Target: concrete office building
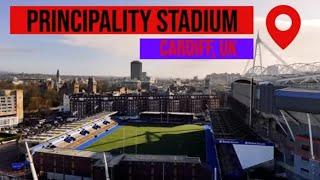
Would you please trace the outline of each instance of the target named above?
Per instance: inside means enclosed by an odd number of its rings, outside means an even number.
[[[23,111],[23,90],[0,90],[0,130],[4,128],[6,128],[14,126],[21,122],[22,122],[24,116]]]
[[[142,63],[138,61],[132,61],[131,64],[131,79],[134,80],[142,80]]]
[[[61,78],[59,69],[58,68],[56,75],[55,83],[56,87],[55,85],[57,91],[59,91],[62,86],[63,86],[63,82]]]

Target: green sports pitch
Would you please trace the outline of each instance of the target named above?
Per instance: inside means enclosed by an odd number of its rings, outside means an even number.
[[[191,124],[183,125],[170,126],[158,125],[150,125],[142,124],[138,125],[125,125],[116,130],[112,133],[101,139],[90,146],[86,150],[97,152],[101,152],[106,151],[110,152],[114,154],[126,153],[131,154],[146,154],[169,155],[187,155],[191,157],[200,157],[203,161],[205,158],[205,134],[203,126]]]

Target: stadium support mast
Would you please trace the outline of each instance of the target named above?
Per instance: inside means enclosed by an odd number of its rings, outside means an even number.
[[[252,68],[256,67],[256,62],[258,57],[260,62],[260,67],[263,67],[262,54],[262,46],[268,51],[278,60],[284,65],[288,65],[285,60],[281,57],[269,46],[260,38],[260,35],[258,31],[255,45],[254,55],[253,64]],[[245,74],[250,63],[250,59],[246,64],[244,69],[243,74]]]
[[[106,180],[110,180],[108,169],[107,159],[106,156],[105,152],[103,152],[103,155],[105,168]]]
[[[307,113],[308,126],[309,132],[310,149],[310,152],[312,160],[316,159],[315,158],[314,154],[313,141],[312,128],[310,115],[311,114]]]
[[[262,47],[264,47],[276,58],[283,64],[286,65],[288,65],[284,59],[283,59],[274,51],[263,41],[261,39],[259,36],[259,35],[258,33],[257,42],[255,42],[264,46]]]
[[[257,57],[258,51],[258,46],[259,48],[259,54],[260,62],[260,66],[262,66],[262,57],[261,48],[261,44],[260,46],[261,40],[259,34],[259,32],[258,32],[255,44],[254,54],[253,65],[252,67],[255,67],[255,65]],[[245,66],[244,70],[242,74],[245,74],[250,63],[250,60],[248,60]]]
[[[38,179],[34,165],[33,160],[33,158],[30,152],[29,147],[27,141],[25,141],[26,151],[27,149],[27,154],[29,159],[30,167],[33,179],[34,180],[38,180]]]

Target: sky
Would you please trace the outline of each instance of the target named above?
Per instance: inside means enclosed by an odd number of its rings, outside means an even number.
[[[162,38],[168,38],[177,37],[181,38],[198,37],[222,38],[226,37],[255,38],[258,31],[263,40],[289,64],[296,63],[303,63],[320,62],[320,52],[319,48],[320,36],[320,15],[319,10],[320,4],[320,0],[270,0],[266,1],[256,0],[243,0],[239,1],[229,0],[121,0],[48,0],[44,1],[32,0],[1,0],[0,5],[1,10],[0,13],[0,71],[20,72],[31,73],[43,73],[54,74],[58,68],[62,74],[69,75],[76,75],[129,76],[130,72],[130,61],[139,59],[139,38],[143,37]],[[200,5],[250,5],[254,6],[255,35],[250,35],[171,35],[55,35],[11,35],[9,32],[9,9],[11,5]],[[215,73],[242,73],[245,67],[246,61],[216,60],[196,60],[192,61],[188,60],[184,61],[170,60],[149,60],[143,61],[143,71],[154,77],[171,77],[190,78],[197,75],[201,78],[208,74]],[[285,4],[294,7],[299,13],[302,19],[302,23],[300,31],[296,38],[289,47],[283,50],[275,44],[266,30],[265,19],[269,11],[274,7],[281,4]],[[275,64],[280,64],[281,62],[273,57],[266,49],[262,49],[263,66]],[[286,27],[290,25],[290,19],[279,15],[277,23],[281,27]]]

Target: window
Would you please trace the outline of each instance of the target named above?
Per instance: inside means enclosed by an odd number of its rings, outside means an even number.
[[[260,89],[257,89],[256,92],[256,97],[259,101],[260,97]]]
[[[309,170],[305,169],[306,168],[301,168],[301,171],[307,173],[309,173]]]
[[[301,145],[301,149],[306,151],[310,151],[310,146],[306,145]]]

